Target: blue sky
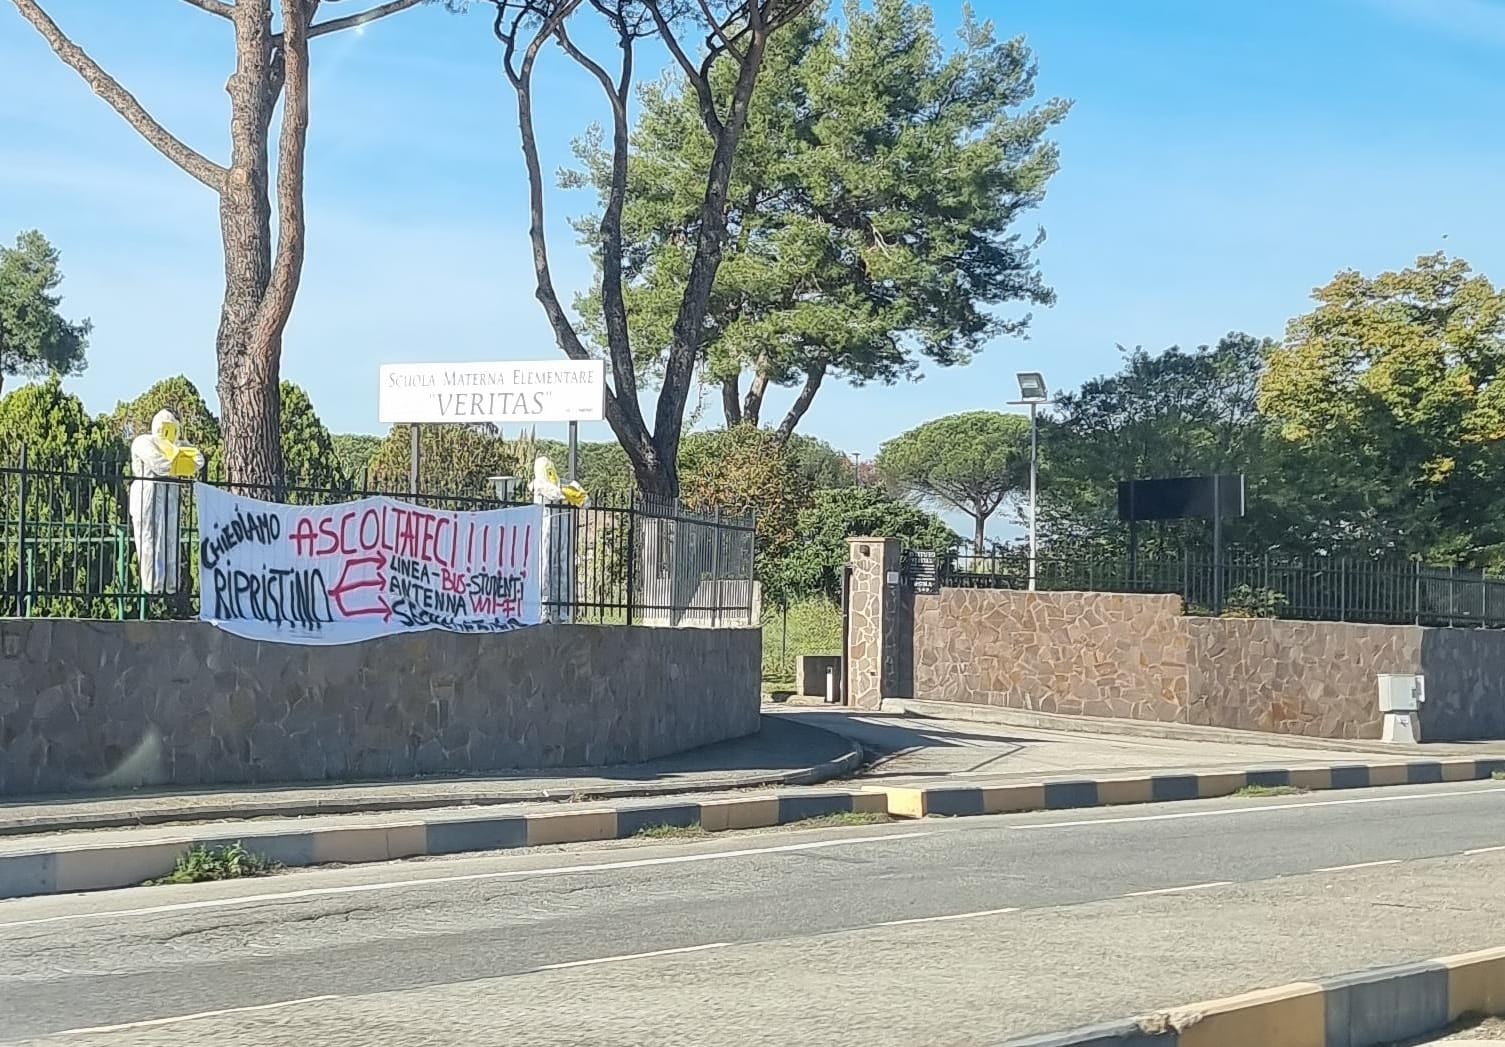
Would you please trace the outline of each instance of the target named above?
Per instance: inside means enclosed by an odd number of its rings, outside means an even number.
[[[1117,368],[1117,344],[1157,347],[1213,341],[1230,328],[1277,336],[1314,287],[1345,266],[1376,272],[1441,248],[1463,256],[1498,283],[1505,280],[1505,133],[1505,0],[979,0],[975,7],[1005,35],[1024,34],[1039,55],[1041,96],[1070,96],[1077,106],[1058,132],[1063,168],[1033,219],[1049,233],[1039,258],[1060,302],[1036,313],[1031,337],[996,341],[967,368],[929,370],[922,382],[857,390],[827,385],[802,429],[865,455],[903,428],[952,411],[996,407],[1013,396],[1015,370],[1040,368],[1057,388]],[[334,431],[377,431],[376,365],[390,361],[552,357],[558,352],[533,296],[514,104],[484,18],[422,8],[368,28],[316,41],[308,194],[310,230],[306,276],[285,344],[284,375],[302,384]],[[64,252],[66,311],[95,321],[88,372],[68,383],[96,411],[108,410],[167,374],[186,372],[211,399],[221,260],[213,195],[156,154],[57,60],[8,3],[0,3],[0,237],[37,226]],[[232,60],[227,23],[171,1],[49,0],[52,16],[173,130],[217,160],[225,156],[225,82]],[[569,162],[568,141],[603,112],[595,89],[557,60],[547,65],[538,96],[547,168]],[[589,201],[558,192],[551,201],[558,280],[568,288],[583,285],[590,271],[563,224]],[[936,19],[949,34],[960,19],[961,0],[936,0]],[[705,399],[707,421],[720,419],[715,397]]]

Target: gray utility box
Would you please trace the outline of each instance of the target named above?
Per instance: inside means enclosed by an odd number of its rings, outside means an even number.
[[[1378,674],[1379,707],[1383,715],[1382,741],[1399,744],[1418,744],[1421,740],[1419,709],[1425,700],[1424,676],[1417,674]]]
[[[1381,713],[1413,713],[1419,711],[1420,705],[1425,699],[1424,677],[1416,674],[1380,674],[1378,678],[1379,688],[1379,705]]]

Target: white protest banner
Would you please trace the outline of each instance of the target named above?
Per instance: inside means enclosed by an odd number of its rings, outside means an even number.
[[[521,423],[598,421],[604,419],[605,393],[605,362],[600,360],[581,361],[551,360],[454,363],[418,363],[381,365],[379,375],[379,420],[385,424],[494,423]]]
[[[194,486],[199,528],[201,618],[227,631],[252,639],[301,644],[344,644],[390,634],[433,629],[472,633],[500,632],[540,622],[542,506],[531,506],[479,512],[432,510],[381,497],[319,507],[294,506],[255,500],[200,483]]]

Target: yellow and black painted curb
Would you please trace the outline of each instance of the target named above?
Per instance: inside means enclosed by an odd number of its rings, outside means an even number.
[[[1374,1047],[1439,1031],[1462,1019],[1505,1014],[1505,947],[1261,990],[1097,1026],[1010,1041],[1003,1047]]]
[[[1156,775],[1122,776],[990,786],[963,786],[881,787],[888,797],[888,813],[894,817],[965,816],[1224,797],[1249,787],[1292,787],[1307,790],[1347,789],[1491,779],[1496,772],[1505,772],[1505,759],[1448,758],[1436,760],[1400,762],[1390,761],[1316,767],[1264,768],[1242,771]]]
[[[439,817],[386,821],[372,825],[313,826],[285,831],[257,832],[254,823],[232,833],[221,823],[167,838],[157,835],[137,843],[91,844],[83,834],[64,846],[54,841],[39,849],[0,854],[0,899],[133,886],[170,873],[179,857],[195,846],[218,847],[236,843],[285,867],[298,867],[334,863],[350,864],[547,845],[630,838],[649,828],[664,826],[722,831],[785,825],[837,814],[885,814],[887,799],[883,793],[866,790],[812,790],[668,804],[568,805],[556,810],[510,814],[480,813],[465,818]]]
[[[1248,786],[1288,786],[1316,790],[1477,780],[1505,771],[1505,759],[1442,759],[1316,767],[1263,768],[1241,771],[1117,777],[988,786],[857,786],[839,790],[793,790],[701,801],[563,805],[557,810],[504,814],[480,812],[457,818],[434,812],[360,825],[316,825],[290,830],[257,832],[254,822],[229,832],[223,823],[185,829],[181,835],[150,837],[139,842],[91,843],[87,834],[0,854],[0,899],[133,886],[170,873],[179,857],[193,847],[239,844],[288,868],[335,863],[350,864],[525,847],[631,838],[651,827],[698,827],[711,832],[779,826],[842,813],[884,814],[897,818],[977,815],[1209,798],[1231,795]]]

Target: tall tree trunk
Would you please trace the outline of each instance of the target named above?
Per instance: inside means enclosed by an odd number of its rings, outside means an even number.
[[[225,86],[231,104],[229,167],[221,167],[168,131],[129,92],[65,34],[35,0],[12,0],[20,13],[89,87],[161,154],[218,195],[226,280],[216,344],[226,467],[232,480],[265,494],[279,491],[284,481],[280,426],[280,358],[283,334],[300,282],[305,242],[303,187],[308,112],[309,39],[361,26],[418,5],[422,0],[390,0],[315,24],[321,0],[281,0],[282,33],[272,32],[272,0],[186,0],[192,7],[233,24],[237,66]],[[271,224],[269,137],[274,109],[286,89],[280,140],[277,189],[278,238],[274,257]]]
[[[741,424],[743,419],[738,386],[738,375],[732,375],[722,380],[721,389],[722,401],[726,427],[729,429]]]
[[[982,508],[977,506],[973,515],[975,526],[973,551],[975,555],[983,555],[986,541],[985,530],[987,515],[983,513]]]
[[[581,341],[554,287],[545,226],[545,182],[537,143],[533,105],[533,71],[540,51],[553,37],[582,0],[566,0],[534,30],[526,43],[519,36],[525,16],[531,9],[523,6],[512,12],[512,23],[507,23],[508,10],[499,5],[492,31],[504,46],[503,67],[516,92],[520,144],[527,173],[530,221],[529,232],[535,276],[535,296],[542,306],[562,352],[571,359],[586,360],[593,357]],[[606,391],[605,416],[628,458],[640,491],[646,495],[674,497],[677,493],[677,475],[666,480],[652,436],[648,432],[635,398],[621,397],[614,388]],[[630,346],[612,345],[614,375],[621,364],[631,368]]]
[[[219,204],[225,267],[225,290],[216,345],[224,456],[229,480],[265,497],[274,497],[283,478],[279,394],[280,336],[273,343],[259,335],[257,319],[272,277],[272,245],[268,137],[276,99],[271,68],[273,53],[270,0],[245,0],[234,8],[237,66],[226,86],[231,102],[231,158]]]
[[[786,414],[776,433],[777,442],[782,446],[787,443],[793,434],[796,427],[807,411],[823,381],[827,367],[822,363],[808,368],[806,379],[794,403]]]
[[[683,428],[683,416],[704,336],[703,327],[714,282],[722,260],[727,228],[726,206],[735,157],[746,126],[753,93],[763,64],[770,31],[758,0],[748,0],[749,25],[743,40],[737,80],[731,95],[726,118],[714,135],[715,141],[698,223],[695,247],[679,312],[676,318],[655,415],[654,442],[665,475],[663,479],[676,497],[679,489],[677,459]]]
[[[768,364],[766,358],[760,358],[758,365],[742,406],[742,418],[753,426],[759,425],[761,420],[761,410],[769,381],[767,370]]]

